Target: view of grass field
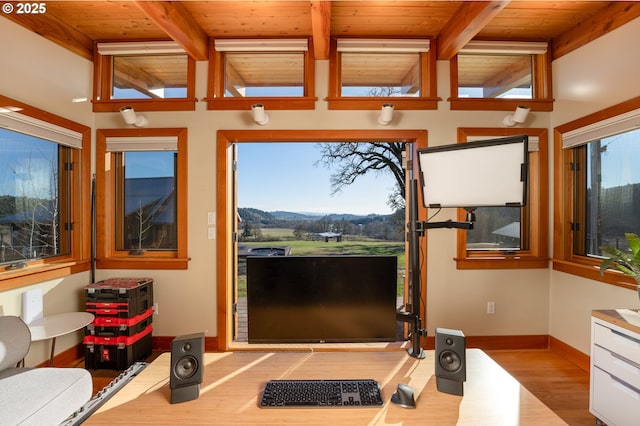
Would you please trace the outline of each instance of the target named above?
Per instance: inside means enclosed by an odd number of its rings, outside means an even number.
[[[405,263],[405,244],[401,241],[378,241],[371,239],[352,236],[348,236],[340,242],[333,240],[326,242],[322,240],[298,240],[293,238],[293,229],[280,228],[263,229],[263,237],[261,242],[244,242],[240,244],[249,247],[278,247],[287,246],[291,248],[291,255],[295,256],[316,255],[386,255],[397,256],[398,261],[397,288],[397,296],[403,295],[404,289]],[[246,264],[245,259],[240,257],[238,268],[238,297],[246,297]]]

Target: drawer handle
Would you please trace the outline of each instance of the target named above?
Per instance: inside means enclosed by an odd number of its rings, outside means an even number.
[[[640,364],[639,364],[620,355],[616,353],[609,351],[609,352],[612,357],[617,359],[636,368],[640,369]]]
[[[631,396],[640,401],[640,390],[637,389],[631,385],[614,376],[610,374],[609,373],[610,378],[614,381],[615,381],[619,388],[630,395]]]
[[[636,339],[633,337],[627,334],[621,332],[617,330],[611,329],[610,330],[611,332],[619,336],[632,341],[636,343],[640,344],[640,340]]]

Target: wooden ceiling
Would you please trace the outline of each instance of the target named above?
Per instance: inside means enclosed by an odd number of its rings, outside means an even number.
[[[639,16],[640,2],[628,1],[395,1],[316,1],[312,0],[195,1],[46,1],[46,12],[42,14],[2,13],[5,17],[92,61],[94,43],[98,41],[175,40],[196,60],[208,60],[209,38],[313,37],[316,59],[327,59],[329,50],[329,37],[334,36],[385,37],[427,37],[436,39],[438,59],[449,59],[471,39],[546,41],[551,42],[553,58],[558,57]]]
[[[208,60],[210,39],[227,38],[311,38],[315,59],[328,59],[330,37],[429,38],[439,60],[450,60],[469,40],[528,41],[544,41],[549,43],[553,60],[640,16],[640,2],[625,1],[404,1],[386,0],[368,1],[284,0],[225,1],[132,1],[46,1],[46,12],[41,14],[2,13],[3,16],[89,60],[94,60],[94,45],[101,41],[175,40],[195,60]],[[174,72],[164,63],[158,66],[156,57],[140,64],[124,63],[115,76],[116,87],[133,87],[146,93],[155,87],[184,87],[185,72]],[[266,81],[295,86],[300,84],[299,67],[293,67],[281,58],[275,58],[269,67],[257,67],[252,62],[244,72],[241,63],[234,66],[239,81],[260,86]],[[460,85],[480,86],[514,68],[497,60],[490,63],[472,63],[460,71]],[[398,62],[394,68],[378,67],[386,72],[384,78],[373,75],[370,66],[366,72],[355,60],[351,84],[361,82],[403,81],[415,67],[415,60],[403,66]],[[126,71],[137,67],[148,77],[140,78],[140,72]],[[511,86],[515,87],[519,80],[514,77]]]

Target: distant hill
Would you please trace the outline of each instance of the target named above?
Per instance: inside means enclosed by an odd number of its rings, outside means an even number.
[[[345,220],[350,222],[359,221],[369,222],[373,219],[379,219],[387,217],[391,215],[362,215],[333,213],[329,214],[319,213],[306,213],[298,212],[278,211],[268,212],[253,208],[238,208],[238,215],[244,220],[254,223],[259,223],[263,226],[279,226],[288,221],[296,222],[303,221],[314,221],[323,218],[329,218],[333,220]]]

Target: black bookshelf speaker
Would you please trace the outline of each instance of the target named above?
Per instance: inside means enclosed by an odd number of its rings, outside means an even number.
[[[200,385],[203,381],[204,363],[203,365],[204,345],[204,333],[195,333],[176,337],[172,342],[171,349],[171,368],[170,375],[171,403],[181,403],[199,398]]]
[[[461,331],[441,328],[436,328],[435,339],[435,370],[437,390],[440,392],[463,396],[463,384],[466,379],[466,340],[464,335]]]

